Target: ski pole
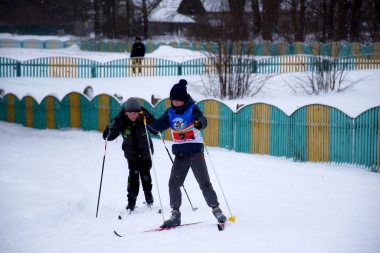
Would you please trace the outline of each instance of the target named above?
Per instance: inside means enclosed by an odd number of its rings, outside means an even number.
[[[218,183],[220,187],[224,198],[226,203],[231,216],[227,219],[230,220],[228,221],[235,222],[236,218],[234,215],[232,215],[231,211],[226,198],[221,184],[220,182],[217,174],[213,164],[209,153],[207,149],[206,144],[200,130],[198,130],[199,133],[205,148],[206,152],[209,157],[210,162],[212,166],[214,173],[217,179]]]
[[[165,142],[162,136],[161,132],[158,132],[161,139],[165,147],[169,157],[170,157],[170,160],[172,161],[172,165],[174,162],[167,147]],[[186,190],[184,185],[182,185],[183,188],[188,199],[193,211],[195,211],[199,208],[196,207],[194,208],[191,202],[188,194]]]
[[[157,187],[158,194],[160,203],[161,211],[163,219],[163,220],[165,223],[164,212],[162,205],[159,189],[158,184],[157,178],[156,174],[155,169],[153,158],[153,156],[150,143],[148,131],[146,123],[146,118],[147,117],[143,116],[143,120],[145,128],[147,139],[148,144],[148,148],[149,150],[152,163],[152,165],[154,173],[156,183]]]
[[[98,215],[98,211],[100,199],[102,183],[103,174],[104,170],[105,159],[106,155],[107,141],[109,137],[110,133],[110,132],[109,130],[107,137],[105,141],[105,149],[103,158],[102,167],[101,177],[99,191],[97,206],[96,215],[96,219]],[[108,126],[107,127],[108,129]]]

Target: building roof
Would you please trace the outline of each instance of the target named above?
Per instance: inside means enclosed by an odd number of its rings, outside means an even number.
[[[178,13],[178,8],[182,0],[163,0],[151,13],[148,18],[150,22],[163,22],[184,23],[195,23],[195,20],[188,16],[184,15]]]

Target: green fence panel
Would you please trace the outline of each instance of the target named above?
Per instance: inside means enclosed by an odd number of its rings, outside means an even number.
[[[249,153],[251,152],[252,126],[252,107],[253,106],[249,105],[240,109],[236,114],[236,122],[235,147],[235,151],[238,152]]]
[[[354,164],[364,166],[375,172],[377,168],[378,160],[378,145],[379,135],[378,131],[379,127],[378,125],[379,119],[378,120],[379,110],[380,107],[376,107],[365,112],[361,114],[355,119],[354,128],[354,147],[353,162]]]
[[[2,57],[0,57],[0,77],[17,77],[17,68],[21,67],[20,66],[20,62],[16,60]]]
[[[273,156],[291,158],[289,151],[291,147],[289,146],[291,134],[290,129],[291,131],[290,124],[290,118],[282,111],[275,106],[271,106],[270,111],[271,118],[270,119],[270,137],[269,154]]]
[[[348,116],[339,110],[334,108],[330,108],[330,142],[329,146],[330,162],[341,164],[342,163],[347,163],[347,164],[351,163],[352,151],[353,137],[352,139],[353,129],[353,120]]]
[[[290,120],[291,124],[290,128],[289,151],[290,152],[289,156],[293,158],[294,161],[307,162],[307,124],[306,126],[307,118],[307,107],[302,107],[296,111],[290,116]]]

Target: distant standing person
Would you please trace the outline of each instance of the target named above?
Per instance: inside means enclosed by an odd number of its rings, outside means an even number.
[[[132,66],[133,74],[136,74],[136,66],[138,69],[139,74],[141,74],[142,70],[142,62],[143,58],[145,55],[145,47],[143,43],[141,43],[141,39],[140,37],[136,37],[135,42],[133,45],[132,50],[130,56],[130,58],[135,58],[137,59],[132,59]]]

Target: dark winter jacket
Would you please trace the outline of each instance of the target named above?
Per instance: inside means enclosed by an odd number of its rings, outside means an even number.
[[[123,138],[122,149],[124,151],[124,155],[126,159],[136,161],[147,160],[150,156],[144,123],[139,119],[133,122],[125,114],[124,107],[119,114],[119,115],[114,118],[112,126],[110,128],[110,134],[107,140],[111,141],[117,138],[121,134]],[[149,135],[150,145],[152,150],[152,154],[154,153],[152,140]],[[156,134],[156,133],[148,128],[151,133]],[[146,109],[142,107],[142,110],[146,110]]]
[[[186,155],[187,153],[199,151],[204,153],[204,148],[203,143],[187,143],[183,144],[172,144],[172,153],[175,155]],[[160,118],[156,119],[152,119],[154,120],[148,126],[155,131],[161,132],[169,128],[170,128],[168,111],[169,107]],[[203,126],[202,129],[207,128],[207,120],[204,116],[199,107],[195,105],[192,111],[192,120],[197,120],[201,122]],[[175,113],[179,115],[183,114],[190,105],[195,103],[193,99],[192,99],[190,95],[188,101],[184,105],[180,107],[176,107],[172,106],[175,111]]]
[[[144,57],[145,53],[145,47],[143,43],[139,42],[140,43],[134,43],[132,49],[130,56],[131,58],[136,57]]]

